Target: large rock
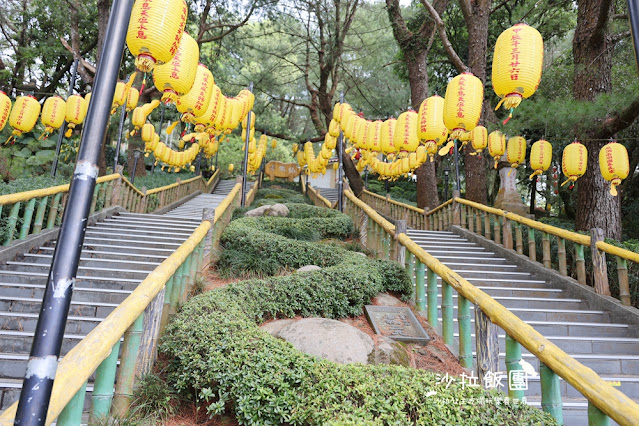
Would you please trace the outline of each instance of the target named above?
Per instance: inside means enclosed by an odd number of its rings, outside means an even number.
[[[267,215],[272,216],[276,216],[285,217],[289,215],[289,210],[286,205],[279,203],[272,205],[268,212],[267,211]]]
[[[295,322],[295,320],[291,319],[282,319],[278,320],[274,320],[263,324],[259,327],[269,333],[275,337],[278,337],[281,330],[287,326]]]
[[[369,356],[369,364],[384,364],[410,366],[410,358],[402,344],[388,337],[379,335],[377,338],[376,346]]]
[[[262,206],[246,212],[244,216],[251,217],[258,217],[263,216],[270,210],[272,206],[270,205],[266,205]]]
[[[386,293],[379,293],[374,299],[374,304],[380,306],[403,306],[403,305],[402,301],[397,298]]]
[[[320,318],[307,318],[295,322],[285,327],[279,331],[278,336],[289,342],[297,349],[307,354],[317,356],[332,361],[344,364],[355,363],[367,363],[371,352],[374,348],[374,343],[371,337],[354,327],[336,320]]]
[[[310,271],[321,270],[322,268],[316,265],[308,265],[301,267],[298,270],[297,268],[297,272],[306,272]]]

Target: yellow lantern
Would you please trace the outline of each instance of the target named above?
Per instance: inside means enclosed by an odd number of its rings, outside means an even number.
[[[380,141],[382,121],[381,120],[377,120],[369,124],[365,137],[365,148],[369,151],[374,155],[377,155],[381,150],[381,139]]]
[[[474,155],[480,154],[487,147],[488,141],[488,136],[487,129],[482,126],[476,126],[470,133],[470,139],[471,145],[474,151],[469,154]]]
[[[450,133],[451,139],[457,139],[465,133],[477,126],[481,113],[483,98],[483,85],[480,79],[475,76],[471,73],[462,73],[451,80],[447,87],[444,102],[444,122]]]
[[[56,95],[47,99],[44,103],[42,108],[41,121],[45,127],[45,131],[39,138],[48,137],[48,135],[63,124],[66,112],[66,104],[64,100]]]
[[[380,133],[380,139],[381,151],[385,154],[388,159],[392,161],[394,157],[397,150],[394,143],[394,135],[396,124],[396,119],[390,118],[383,122],[381,126]]]
[[[127,100],[128,92],[126,83],[119,81],[121,82],[117,82],[113,97],[111,114],[114,114],[119,106],[123,105]]]
[[[338,139],[334,137],[327,133],[325,136],[324,145],[325,145],[327,149],[331,150],[335,149],[337,140]]]
[[[544,140],[539,140],[532,145],[530,155],[530,165],[534,172],[528,177],[531,179],[535,176],[540,175],[549,168],[552,160],[552,145],[548,141]]]
[[[65,134],[66,137],[70,137],[72,133],[75,126],[82,123],[86,115],[87,110],[86,105],[86,100],[82,97],[78,95],[72,95],[67,99],[66,106],[65,119],[67,122],[68,129]]]
[[[336,137],[340,136],[339,135],[340,130],[339,123],[335,120],[334,119],[330,121],[328,132],[331,136]]]
[[[135,108],[133,111],[131,119],[131,123],[134,127],[130,134],[134,135],[138,129],[140,129],[145,123],[149,114],[160,104],[160,101],[156,99],[151,102]]]
[[[141,133],[141,137],[143,141],[147,142],[151,142],[154,138],[155,132],[153,124],[149,123],[145,123],[142,127]]]
[[[169,62],[175,54],[179,46],[186,22],[188,8],[184,0],[136,0],[132,10],[126,38],[127,45],[130,51],[136,58],[135,64],[137,68],[145,72],[151,71],[156,64],[160,65]]]
[[[41,107],[35,97],[31,96],[21,96],[16,99],[15,104],[9,116],[9,124],[14,129],[11,135],[5,144],[15,138],[20,136],[24,133],[31,131],[37,122]]]
[[[138,103],[139,97],[139,92],[137,88],[131,87],[129,90],[127,98],[126,107],[126,111],[129,112],[136,108]]]
[[[564,147],[562,158],[562,173],[569,178],[560,185],[563,186],[569,182],[573,183],[586,172],[588,155],[587,148],[583,145],[576,141]]]
[[[398,117],[395,129],[393,143],[400,153],[400,157],[404,158],[411,152],[415,152],[419,144],[419,139],[417,135],[417,121],[418,117],[415,111],[410,110],[403,113]]]
[[[12,104],[10,99],[4,91],[0,91],[0,131],[2,131],[8,121],[11,109]]]
[[[208,107],[213,89],[214,81],[212,74],[204,64],[199,64],[197,68],[197,72],[194,83],[190,91],[186,94],[177,98],[176,104],[178,111],[182,113],[182,121],[189,123],[196,117],[203,115],[206,111]]]
[[[199,48],[197,42],[189,35],[183,31],[179,46],[175,54],[171,60],[165,64],[156,66],[153,72],[153,80],[156,87],[162,94],[162,101],[166,103],[174,103],[178,97],[184,95],[190,91],[195,81],[198,66],[199,56]]]
[[[346,128],[348,124],[351,117],[355,114],[350,105],[345,103],[340,104],[338,119],[335,119],[339,122],[342,132],[346,133]]]
[[[525,138],[520,136],[516,136],[509,139],[508,141],[506,154],[508,163],[511,163],[511,168],[512,168],[509,172],[509,174],[521,164],[525,161],[527,144]]]
[[[418,128],[417,133],[422,143],[429,141],[434,141],[439,146],[445,142],[448,135],[448,130],[443,120],[444,104],[444,99],[439,96],[435,95],[424,100],[419,108],[418,119]]]
[[[431,140],[425,143],[424,146],[428,155],[430,162],[434,162],[434,156],[438,151],[438,147],[436,142]]]
[[[234,167],[233,163],[230,163],[228,167],[228,171],[232,173],[234,169]]]
[[[600,170],[605,180],[611,182],[610,194],[614,197],[618,195],[616,187],[629,175],[629,162],[627,150],[623,145],[616,142],[611,142],[606,145],[600,150],[599,159]]]
[[[543,40],[541,34],[535,29],[521,22],[506,30],[498,37],[495,47],[492,69],[492,78],[493,88],[498,97],[502,98],[495,108],[496,111],[503,104],[505,109],[510,111],[509,118],[504,121],[504,125],[512,115],[512,110],[518,106],[523,98],[528,98],[536,91],[541,79],[543,60]]]
[[[339,164],[340,163],[336,162],[334,163],[333,164],[333,168],[336,172],[339,168]]]
[[[494,164],[494,168],[496,169],[501,156],[506,152],[506,139],[504,134],[499,131],[494,131],[489,134],[488,139],[488,145],[489,155],[495,160]]]
[[[276,139],[272,139],[271,144],[272,149],[275,149],[277,146],[277,141]]]
[[[293,143],[292,150],[294,154],[298,152],[299,146],[296,142],[294,145]]]

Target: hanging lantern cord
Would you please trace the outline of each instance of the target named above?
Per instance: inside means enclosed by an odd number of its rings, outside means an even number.
[[[141,95],[144,90],[146,82],[146,72],[144,72],[142,84],[140,89],[140,93]]]
[[[509,112],[509,116],[503,121],[503,125],[506,125],[507,123],[512,117],[514,110],[514,108],[511,108]]]

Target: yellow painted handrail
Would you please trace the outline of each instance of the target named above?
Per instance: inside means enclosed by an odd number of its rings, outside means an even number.
[[[639,264],[639,253],[638,253],[612,245],[603,241],[598,241],[595,246],[600,250],[609,254],[623,258]]]
[[[522,224],[526,226],[564,239],[579,244],[587,246],[591,245],[591,240],[590,236],[580,234],[539,222],[510,212],[486,206],[482,204],[460,198],[455,198],[455,201],[461,204],[467,205],[482,211],[504,217],[508,219]]]
[[[126,177],[122,176],[122,180],[132,189],[140,196],[144,198],[145,194],[134,186]]]
[[[147,306],[161,290],[178,268],[193,251],[207,234],[212,224],[208,221],[203,221],[179,248],[150,273],[128,297],[62,359],[58,365],[48,412],[46,424],[51,424],[100,364],[109,354],[113,346],[122,336],[129,327],[144,311]],[[0,425],[13,424],[18,402],[16,402],[0,415]]]
[[[155,188],[147,191],[147,195],[149,195],[164,191],[170,189],[189,183],[198,179],[202,179],[201,175],[182,181],[161,187]]]
[[[424,210],[417,207],[396,201],[389,198],[389,200],[385,197],[367,190],[362,191],[368,195],[369,195],[391,203],[399,206],[416,212],[422,214],[424,214]]]
[[[223,214],[225,211],[233,201],[238,193],[241,191],[242,185],[239,181],[233,188],[230,193],[226,197],[215,209],[215,213],[214,222],[216,222],[221,219]]]
[[[211,177],[206,183],[207,188],[208,188],[219,174],[220,172],[219,168],[218,170],[215,171]]]
[[[316,198],[321,202],[328,208],[331,209],[332,207],[332,203],[321,195],[321,191],[318,195],[316,188],[315,190],[312,186],[308,185],[307,190],[311,192],[315,198]]]
[[[600,377],[591,369],[581,364],[511,312],[487,294],[477,288],[458,274],[440,262],[410,239],[406,234],[402,233],[394,237],[427,267],[448,283],[460,294],[483,311],[493,323],[500,327],[510,336],[521,344],[547,366],[570,384],[601,410],[621,425],[635,425],[639,416],[639,405]],[[365,211],[370,218],[392,235],[395,230],[394,226],[375,211],[356,197],[349,191],[345,191],[347,198]]]
[[[344,191],[346,197],[352,202],[360,208],[370,217],[382,227],[387,232],[394,236],[395,234],[395,226],[378,213],[372,208],[355,196],[350,190]]]
[[[557,346],[545,338],[532,327],[524,322],[502,305],[440,262],[412,241],[407,235],[402,233],[398,237],[399,242],[403,245],[423,263],[454,288],[457,292],[479,308],[489,317],[492,322],[500,327],[510,336],[521,344],[547,366],[586,397],[591,402],[606,414],[621,425],[635,425],[639,417],[639,405],[624,394],[602,379],[591,369],[581,364]]]
[[[27,191],[12,194],[0,195],[0,205],[7,205],[30,200],[34,198],[38,198],[68,192],[70,184],[60,185],[51,187]],[[97,178],[97,183],[102,183],[117,179],[121,175],[117,174],[112,174]]]
[[[429,213],[426,213],[426,216],[430,216],[449,205],[452,204],[453,200],[454,199],[450,199],[448,200],[437,207],[434,209],[427,212]]]

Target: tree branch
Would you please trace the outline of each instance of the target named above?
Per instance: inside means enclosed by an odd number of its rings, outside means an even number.
[[[613,44],[615,44],[621,40],[623,39],[631,36],[631,30],[628,30],[621,33],[615,34],[611,36],[611,40]]]
[[[496,6],[490,11],[490,16],[502,7],[506,5],[510,0],[504,0]]]
[[[428,11],[435,22],[444,48],[449,58],[455,67],[460,73],[468,71],[468,68],[460,58],[447,37],[446,31],[444,23],[439,14],[431,4],[426,0],[420,0],[421,2]]]
[[[612,136],[618,132],[625,129],[631,125],[639,115],[639,97],[636,97],[624,110],[617,112],[612,112],[600,125],[596,132],[596,138],[606,139]]]
[[[601,0],[600,5],[599,14],[597,18],[597,22],[595,27],[590,37],[591,43],[599,43],[603,40],[610,16],[611,10],[611,5],[613,0]]]

